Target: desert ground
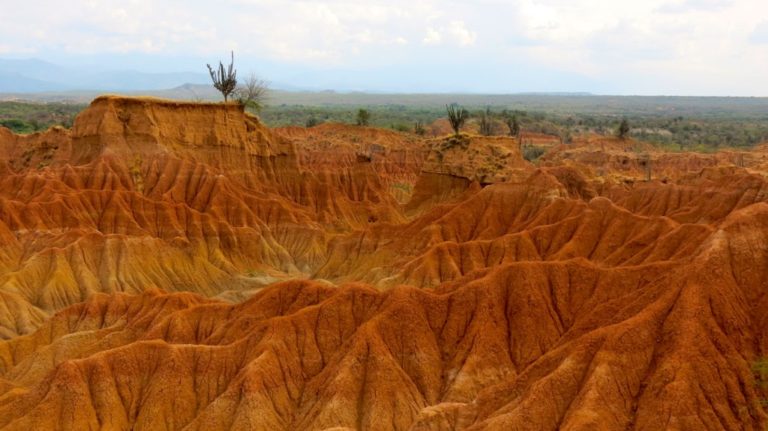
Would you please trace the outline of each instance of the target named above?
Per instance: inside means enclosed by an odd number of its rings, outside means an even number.
[[[0,127],[0,429],[211,430],[765,430],[768,415],[768,144],[708,152],[666,151],[639,139],[590,132],[566,141],[541,133],[483,136],[474,125],[455,135],[444,120],[429,124],[429,134],[329,122],[314,126],[269,127],[235,103],[185,102],[143,97],[101,96],[78,114],[72,125],[21,135]],[[526,154],[533,145],[543,150],[534,160]]]

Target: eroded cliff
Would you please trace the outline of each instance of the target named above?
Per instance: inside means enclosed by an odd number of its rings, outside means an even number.
[[[0,428],[9,429],[497,430],[764,429],[766,387],[754,365],[768,354],[768,189],[764,149],[708,155],[660,153],[641,143],[591,137],[551,149],[537,165],[524,161],[516,139],[466,136],[427,139],[374,129],[335,125],[272,131],[234,105],[198,105],[154,100],[108,97],[97,99],[69,131],[62,129],[18,137],[0,129],[0,345]]]

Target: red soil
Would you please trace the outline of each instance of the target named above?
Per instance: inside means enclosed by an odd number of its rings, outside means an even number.
[[[57,129],[31,136],[15,136],[0,128],[0,329],[0,429],[37,429],[492,430],[765,429],[767,389],[753,365],[768,354],[768,186],[763,149],[709,155],[660,153],[640,143],[593,137],[551,150],[536,166],[523,160],[514,139],[470,136],[423,139],[395,132],[338,125],[270,130],[235,105],[205,105],[110,97],[97,99],[69,131]],[[412,192],[397,197],[394,184],[411,184]]]

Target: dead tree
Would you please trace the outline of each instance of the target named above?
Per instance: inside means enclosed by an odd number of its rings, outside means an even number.
[[[514,115],[505,117],[505,122],[509,130],[509,135],[515,137],[519,136],[520,130],[520,126],[518,120],[517,115]]]
[[[237,87],[234,93],[237,98],[238,102],[248,109],[250,109],[258,113],[263,107],[267,99],[267,95],[269,88],[269,83],[259,78],[254,74],[252,74],[244,81],[243,85]]]

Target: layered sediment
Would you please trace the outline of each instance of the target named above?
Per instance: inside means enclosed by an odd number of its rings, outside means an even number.
[[[21,137],[0,129],[0,349],[0,429],[498,430],[763,429],[767,423],[765,374],[758,370],[768,353],[768,189],[764,149],[710,155],[661,153],[642,143],[591,137],[553,148],[535,164],[523,160],[518,139],[466,135],[431,138],[367,128],[338,125],[270,130],[236,105],[180,103],[150,99],[102,97],[78,117],[72,130],[57,129]]]

